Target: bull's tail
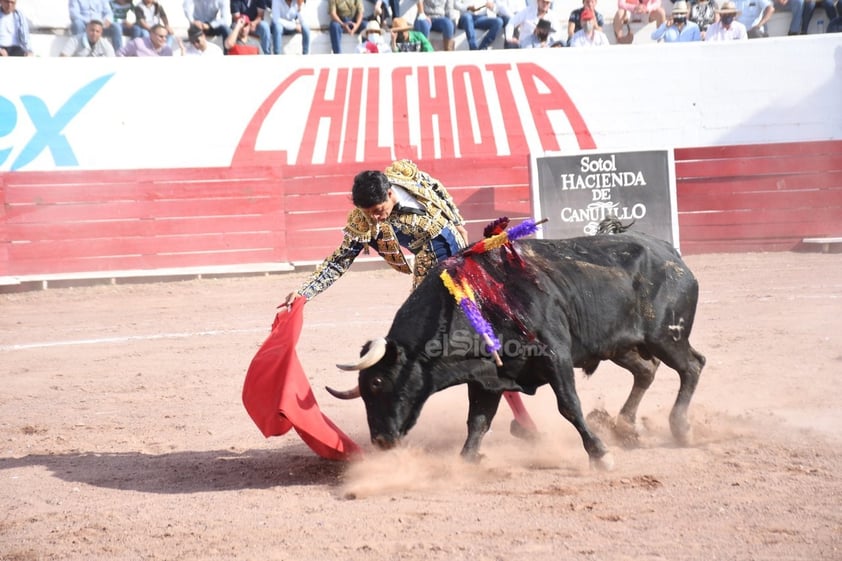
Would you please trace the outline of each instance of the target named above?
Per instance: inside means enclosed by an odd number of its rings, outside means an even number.
[[[597,234],[610,234],[623,233],[632,227],[635,222],[634,220],[625,226],[617,217],[610,216],[603,219],[598,226]]]

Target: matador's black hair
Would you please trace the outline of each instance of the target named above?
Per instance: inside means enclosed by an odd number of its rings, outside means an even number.
[[[388,179],[384,173],[374,170],[367,170],[356,175],[352,190],[352,197],[353,203],[356,207],[365,209],[383,203],[387,198],[387,193],[390,188],[390,184]]]

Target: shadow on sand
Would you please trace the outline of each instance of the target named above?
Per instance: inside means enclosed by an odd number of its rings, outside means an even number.
[[[320,459],[302,445],[282,452],[275,450],[258,450],[235,452],[223,450],[175,452],[153,455],[136,452],[112,453],[94,453],[90,452],[40,455],[31,455],[20,458],[0,458],[0,470],[42,465],[62,480],[107,488],[166,494],[181,494],[290,486],[323,485],[331,487],[338,486],[348,464]]]

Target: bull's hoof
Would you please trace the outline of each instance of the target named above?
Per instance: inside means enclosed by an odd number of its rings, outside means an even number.
[[[614,421],[613,431],[615,439],[623,448],[637,448],[640,442],[640,438],[634,423],[621,416],[618,416]]]
[[[540,437],[540,433],[536,430],[530,429],[525,427],[516,420],[512,420],[510,424],[510,434],[515,437],[524,440],[531,442],[537,441]]]
[[[614,460],[612,452],[607,452],[599,458],[590,457],[590,464],[591,468],[601,471],[609,471],[613,470],[614,466]]]
[[[473,464],[478,464],[482,462],[485,456],[477,452],[465,452],[463,451],[460,455],[463,461]]]
[[[670,420],[670,427],[674,440],[681,446],[690,446],[692,442],[692,433],[690,424],[685,416],[671,415]]]
[[[692,445],[693,440],[692,436],[692,432],[689,427],[685,427],[687,428],[677,429],[673,428],[671,431],[674,439],[678,445],[684,447],[688,447]]]

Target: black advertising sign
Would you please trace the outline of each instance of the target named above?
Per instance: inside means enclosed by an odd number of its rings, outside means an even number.
[[[584,153],[573,155],[547,155],[533,158],[531,184],[535,219],[547,218],[548,222],[543,225],[541,237],[551,239],[566,238],[595,234],[599,224],[605,217],[614,216],[626,225],[634,222],[633,230],[647,233],[672,243],[674,247],[679,248],[677,212],[675,198],[674,160],[672,150],[650,150],[652,151]]]

